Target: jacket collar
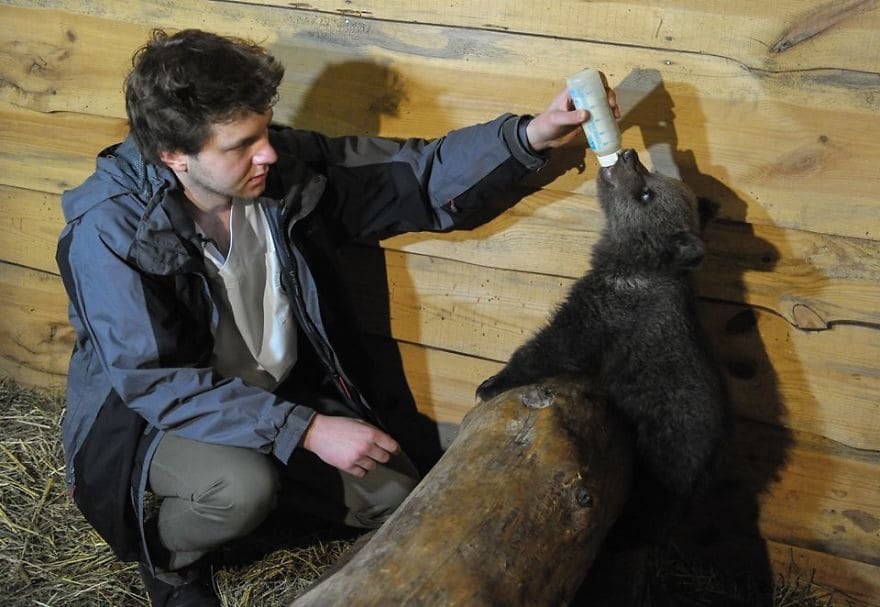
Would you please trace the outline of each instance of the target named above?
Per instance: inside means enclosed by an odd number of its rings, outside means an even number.
[[[176,179],[168,169],[163,167],[166,177],[150,199],[139,224],[129,255],[144,271],[163,275],[202,270],[204,261],[194,223],[183,207],[181,191]],[[281,201],[282,221],[290,229],[294,224],[314,211],[326,188],[326,177],[312,170],[305,164],[291,157],[282,157],[270,170],[265,197]]]
[[[326,188],[327,180],[325,176],[312,170],[304,163],[295,158],[285,154],[279,154],[279,159],[270,169],[265,196],[281,201],[282,218],[285,225],[291,226],[311,213],[317,206]]]
[[[181,189],[172,171],[166,167],[145,162],[131,134],[124,142],[107,148],[98,155],[96,172],[81,186],[64,194],[63,207],[67,221],[72,221],[100,203],[118,196],[133,195],[144,203],[144,207],[128,252],[128,259],[149,274],[165,275],[202,270],[204,261],[194,223],[183,206]],[[326,177],[312,170],[304,163],[289,155],[282,155],[277,163],[271,167],[264,196],[281,201],[282,219],[288,228],[311,213],[316,207],[326,187]]]
[[[199,271],[203,268],[203,259],[193,220],[186,212],[180,199],[181,194],[176,182],[173,186],[160,190],[149,200],[139,223],[129,251],[129,257],[140,267],[147,272],[162,275]]]

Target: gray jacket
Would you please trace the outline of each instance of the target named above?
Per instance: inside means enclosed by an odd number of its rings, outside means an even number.
[[[120,557],[127,560],[143,559],[142,501],[150,458],[163,433],[170,432],[199,441],[252,448],[286,462],[300,441],[314,412],[306,405],[289,401],[234,377],[221,377],[211,366],[212,332],[218,313],[206,281],[199,238],[181,203],[178,182],[167,167],[145,164],[131,137],[99,154],[96,171],[80,186],[64,193],[62,202],[66,223],[58,243],[57,262],[70,300],[69,317],[77,336],[70,364],[63,432],[67,482],[78,506]],[[547,161],[524,143],[523,133],[528,117],[504,115],[491,122],[462,129],[432,141],[355,137],[329,138],[314,132],[272,127],[269,138],[278,153],[263,196],[283,270],[282,280],[296,319],[338,387],[343,401],[358,415],[375,421],[368,401],[359,388],[356,353],[351,351],[349,313],[332,269],[334,246],[349,240],[415,230],[450,230],[472,220],[493,196]]]

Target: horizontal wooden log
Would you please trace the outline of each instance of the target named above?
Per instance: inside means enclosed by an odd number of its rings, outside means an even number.
[[[698,275],[700,296],[772,310],[800,328],[823,328],[840,321],[880,325],[880,311],[875,304],[880,297],[880,242],[832,236],[773,227],[724,222],[711,223],[705,235],[709,255]],[[589,269],[589,251],[596,242],[603,220],[596,200],[589,196],[542,190],[533,193],[493,221],[474,230],[440,234],[408,234],[383,241],[383,248],[460,261],[481,266],[575,278]],[[54,273],[54,243],[63,226],[59,196],[0,185],[0,215],[9,220],[0,227],[0,260]]]
[[[24,384],[49,389],[63,388],[67,373],[67,364],[75,337],[74,332],[67,319],[67,299],[58,276],[24,269],[0,263],[0,374]]]
[[[5,186],[0,187],[0,261],[51,273],[58,273],[55,261],[55,252],[58,237],[64,226],[64,222],[59,195]]]
[[[398,605],[557,606],[570,602],[627,498],[632,464],[632,440],[623,421],[602,403],[584,394],[583,387],[569,382],[555,381],[510,391],[474,408],[464,420],[459,436],[397,511],[342,568],[294,602],[297,607],[344,604],[354,607]]]
[[[775,311],[793,324],[802,328],[821,328],[814,325],[806,326],[798,308],[807,308],[825,326],[833,322],[848,321],[880,325],[880,314],[875,303],[880,295],[880,241],[839,237],[768,226],[717,221],[710,223],[704,236],[709,254],[698,274],[698,291],[702,297],[752,305]],[[455,260],[484,267],[532,272],[576,279],[589,269],[589,252],[597,241],[603,221],[597,202],[593,197],[542,190],[532,194],[495,220],[474,230],[440,234],[406,234],[382,242],[384,248]]]
[[[797,330],[778,316],[760,310],[705,301],[699,311],[729,382],[736,409],[751,418],[825,436],[852,446],[869,449],[880,449],[880,372],[874,362],[880,358],[880,342],[876,328],[841,324],[817,334]],[[355,283],[354,292],[368,329],[375,334],[388,334],[399,340],[499,361],[503,361],[543,323],[572,284],[572,279],[485,268],[477,270],[467,264],[430,257],[384,251],[384,267],[362,254],[345,257]],[[375,276],[383,267],[388,276],[381,285]]]
[[[419,411],[436,421],[446,423],[459,424],[475,403],[475,389],[482,381],[498,372],[503,364],[493,361],[470,357],[446,351],[428,348],[419,345],[398,342],[401,364],[411,393]]]
[[[59,194],[82,183],[94,171],[96,155],[104,148],[123,139],[127,130],[123,119],[113,119],[73,113],[57,113],[45,114],[29,110],[25,111],[0,101],[0,183],[18,188]]]
[[[99,24],[111,25],[88,14],[78,15],[68,11],[54,13],[25,10],[11,6],[0,7],[4,26],[0,33],[0,48],[3,54],[0,70],[4,83],[0,97],[17,105],[44,112],[67,111],[109,116],[124,117],[124,100],[121,92],[121,84],[130,66],[131,53],[148,38],[149,28],[143,21],[115,22],[106,30],[104,36],[83,34]],[[113,92],[104,88],[111,82],[118,83]],[[64,99],[64,104],[58,104],[59,97]],[[127,52],[129,60],[122,60]],[[97,87],[91,92],[87,91],[91,87]]]
[[[733,464],[729,469],[729,486],[727,498],[735,501],[737,495],[748,495],[749,487],[755,488],[758,481],[767,481],[765,492],[759,496],[760,515],[759,526],[765,538],[880,567],[880,487],[876,482],[880,468],[880,453],[855,450],[805,433],[782,432],[770,426],[741,422],[736,430]],[[784,455],[783,461],[774,460],[779,455]]]
[[[706,301],[699,310],[725,373],[736,409],[749,418],[823,436],[857,448],[880,450],[880,374],[874,362],[880,358],[880,341],[875,328],[841,323],[826,331],[811,333],[798,330],[779,317],[758,309]],[[497,362],[503,361],[543,323],[571,283],[572,279],[484,268],[477,272],[470,265],[436,258],[386,251],[378,276],[374,265],[352,265],[351,276],[372,276],[354,285],[359,309],[363,310],[365,328],[377,335],[391,336],[401,341]],[[0,282],[5,292],[6,321],[18,339],[10,341],[5,353],[18,352],[15,356],[25,376],[43,368],[53,374],[64,374],[72,341],[58,341],[58,328],[66,326],[66,297],[57,278],[0,263]],[[446,390],[450,376],[443,380],[426,377],[433,392]],[[34,308],[45,325],[33,319],[18,319],[23,307]],[[412,373],[430,374],[437,372],[419,366],[419,357],[414,355]],[[349,258],[350,265],[368,259],[364,253]],[[31,351],[18,348],[22,339],[31,344]],[[484,378],[473,376],[470,391]],[[387,282],[375,282],[387,270]],[[448,404],[425,405],[444,409]],[[480,372],[491,367],[480,362]]]
[[[308,3],[291,3],[280,0],[241,0],[254,5],[272,4],[294,10],[336,14],[344,16],[501,31],[505,33],[585,40],[714,55],[731,59],[755,69],[789,70],[827,68],[874,71],[880,63],[880,46],[873,37],[880,26],[880,12],[871,10],[875,3],[865,0],[840,3],[848,6],[833,20],[828,19],[815,25],[816,36],[790,46],[791,52],[773,53],[769,47],[787,31],[795,30],[817,12],[829,4],[824,0],[788,0],[769,5],[759,0],[751,0],[727,6],[722,12],[710,4],[685,0],[665,2],[661,6],[649,1],[603,3],[560,0],[543,5],[539,10],[528,0],[496,2],[497,10],[491,9],[492,3],[454,2],[445,3],[441,12],[431,0],[392,4],[378,0],[351,0],[343,6],[329,0],[313,0]]]
[[[107,62],[106,54],[117,48],[116,70],[128,65],[130,52],[142,42],[116,23],[133,24],[132,11],[148,10],[156,14],[150,25],[205,27],[264,40],[288,67],[275,117],[279,122],[339,133],[375,133],[397,137],[441,135],[451,129],[486,120],[503,111],[538,112],[562,84],[564,76],[582,67],[582,56],[606,70],[622,101],[624,145],[651,152],[653,164],[674,166],[705,195],[719,202],[723,218],[876,240],[880,231],[877,197],[880,182],[870,158],[880,156],[880,124],[875,90],[880,84],[880,73],[746,72],[734,63],[706,55],[506,35],[496,32],[455,31],[433,26],[364,20],[272,8],[213,3],[194,2],[178,5],[173,12],[144,0],[136,10],[116,2],[100,6],[105,19],[85,18],[73,32],[75,40],[53,67],[53,95],[36,86],[29,94],[20,74],[31,64],[53,63],[51,57],[10,51],[12,68],[2,75],[13,84],[0,91],[5,100],[41,110],[82,112],[102,105],[119,118],[122,113],[106,108],[108,97],[119,99],[118,79],[75,78],[93,59]],[[590,194],[594,189],[595,163],[563,155],[553,189]],[[40,10],[38,18],[68,29],[68,12]],[[25,22],[36,9],[1,7],[2,14]],[[46,35],[33,41],[36,47],[57,44],[58,33],[46,28]],[[76,14],[84,10],[61,1],[58,6]],[[45,190],[20,181],[7,184]],[[104,138],[96,149],[112,141]]]
[[[501,65],[513,84],[525,75],[531,81],[547,79],[547,69],[563,68],[557,81],[584,64],[584,56],[608,69],[613,65],[664,66],[652,57],[665,57],[669,63],[743,64],[729,59],[743,49],[744,42],[766,46],[768,41],[744,39],[756,33],[754,16],[737,15],[746,29],[729,33],[742,38],[733,42],[713,29],[701,29],[681,20],[676,26],[727,48],[719,53],[677,47],[663,48],[654,43],[630,44],[626,38],[635,32],[632,18],[654,20],[654,15],[633,15],[629,3],[590,7],[568,0],[576,13],[596,11],[629,13],[625,35],[614,34],[611,44],[598,44],[596,35],[564,38],[516,35],[524,32],[474,31],[397,19],[360,19],[357,15],[324,13],[304,7],[272,7],[269,3],[213,2],[209,0],[193,0],[170,7],[154,0],[123,4],[102,0],[87,6],[68,0],[18,0],[15,6],[2,7],[9,32],[31,31],[27,38],[8,36],[0,40],[15,43],[8,46],[10,82],[22,93],[32,93],[34,97],[19,97],[22,102],[38,103],[43,111],[71,111],[72,98],[62,93],[74,86],[91,100],[111,98],[119,92],[113,88],[117,76],[127,70],[131,53],[145,40],[151,26],[171,28],[200,27],[262,41],[298,71],[290,85],[303,86],[328,65],[343,59],[397,55],[423,62],[431,72],[444,73],[438,62],[458,63],[462,77],[482,71],[497,77]],[[763,79],[791,88],[797,100],[815,104],[830,87],[858,87],[861,78],[876,76],[878,50],[872,34],[879,18],[876,11],[867,11],[837,28],[839,33],[852,33],[856,53],[847,53],[838,40],[829,44],[835,59],[821,58],[813,47],[799,59],[818,62],[808,74],[804,64],[789,68],[766,61],[750,70],[748,78]],[[762,19],[791,24],[796,20],[794,5],[805,15],[823,0],[788,0],[770,8],[754,1],[743,13],[760,11]],[[700,84],[700,92],[726,94],[747,91],[737,81],[717,82],[706,72],[691,73],[687,79]],[[90,74],[100,75],[89,95],[87,84],[62,76],[67,68],[83,71],[93,57],[103,59]],[[714,19],[730,19],[733,15],[716,11],[709,7],[683,0]],[[92,112],[112,106],[121,117],[122,104],[83,104],[82,110]],[[877,103],[871,96],[856,96],[860,105]],[[516,5],[503,16],[512,22],[517,20]],[[151,12],[151,24],[143,25],[142,14]],[[387,6],[386,10],[406,12],[409,7]],[[638,54],[643,60],[618,62]],[[37,61],[37,69],[26,70],[29,61]],[[554,13],[570,26],[571,18]],[[530,16],[531,25],[543,22]],[[300,57],[290,48],[299,45]],[[518,8],[533,7],[521,1]],[[821,96],[809,102],[809,95]],[[483,10],[474,6],[465,10]]]

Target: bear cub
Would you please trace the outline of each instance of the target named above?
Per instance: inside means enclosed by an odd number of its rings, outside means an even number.
[[[592,269],[576,283],[546,325],[514,352],[504,369],[478,386],[477,396],[486,401],[506,390],[558,375],[585,375],[596,379],[612,404],[624,413],[634,427],[638,457],[654,479],[679,498],[687,499],[709,468],[727,428],[727,399],[720,374],[715,366],[697,320],[692,274],[704,258],[705,250],[699,235],[697,200],[683,182],[645,169],[634,150],[624,150],[616,164],[599,170],[598,196],[606,221],[592,255]]]

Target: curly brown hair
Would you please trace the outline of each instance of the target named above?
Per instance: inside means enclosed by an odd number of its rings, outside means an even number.
[[[284,67],[262,47],[253,42],[194,29],[186,29],[171,35],[162,30],[154,30],[149,41],[134,53],[131,69],[125,83],[125,99],[130,129],[146,161],[159,164],[162,151],[178,151],[188,154],[197,154],[211,135],[211,125],[231,120],[246,112],[265,113],[275,104],[279,85],[284,75]]]

